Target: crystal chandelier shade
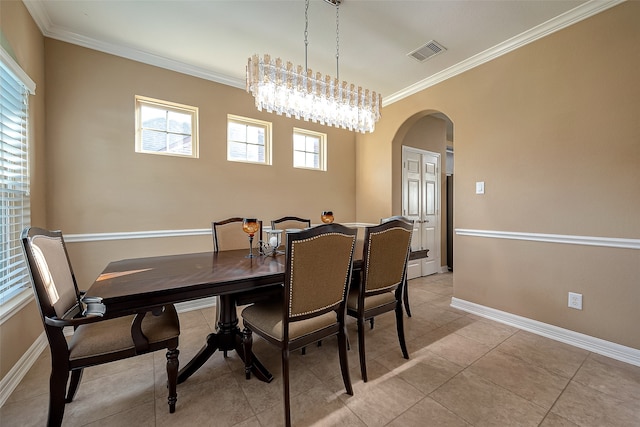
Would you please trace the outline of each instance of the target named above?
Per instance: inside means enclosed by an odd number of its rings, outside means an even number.
[[[375,92],[346,82],[320,73],[313,73],[311,69],[305,69],[299,65],[295,69],[291,62],[284,63],[280,58],[274,59],[266,53],[263,57],[254,54],[248,61],[246,80],[246,90],[254,96],[257,109],[306,120],[359,132],[373,132],[376,122],[380,119],[381,95]],[[306,39],[305,41],[305,58],[306,56]]]

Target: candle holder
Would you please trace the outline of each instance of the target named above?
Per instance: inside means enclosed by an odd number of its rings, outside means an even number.
[[[334,221],[334,216],[332,211],[323,211],[321,214],[321,221],[326,224],[333,223]]]
[[[282,243],[283,230],[278,230],[274,229],[265,231],[266,235],[266,241],[261,242],[261,254],[269,256],[275,256],[279,254],[283,254],[284,252],[278,250]]]
[[[250,246],[250,253],[245,257],[249,258],[253,258],[252,244],[255,233],[259,230],[260,226],[256,218],[244,218],[242,227],[244,232],[248,234]]]

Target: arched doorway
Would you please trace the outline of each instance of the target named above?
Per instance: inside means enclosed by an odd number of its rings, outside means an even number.
[[[448,204],[447,200],[454,188],[447,188],[447,181],[452,183],[453,171],[453,121],[444,113],[432,110],[425,110],[410,117],[402,124],[394,137],[392,151],[392,210],[394,215],[404,215],[411,216],[407,210],[410,185],[406,179],[409,162],[403,156],[403,152],[422,153],[431,160],[421,163],[420,172],[431,173],[429,177],[423,175],[420,179],[423,185],[417,190],[424,208],[415,218],[417,227],[414,233],[414,251],[421,244],[430,241],[429,254],[430,260],[418,259],[411,262],[409,268],[410,277],[447,271],[452,265],[452,240],[447,238],[453,231],[453,221],[447,221],[448,217],[452,218],[452,203]],[[435,192],[437,200],[434,206],[427,206],[429,192]],[[433,158],[438,158],[436,180],[433,175]],[[435,220],[438,228],[432,229]],[[437,182],[437,187],[433,187],[433,182]],[[436,233],[435,237],[427,234]],[[412,170],[416,168],[414,163]],[[433,212],[429,208],[435,208]],[[431,216],[434,212],[437,216]]]

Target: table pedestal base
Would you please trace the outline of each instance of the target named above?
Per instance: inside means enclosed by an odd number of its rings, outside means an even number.
[[[182,383],[194,373],[218,350],[225,352],[229,350],[235,350],[244,362],[246,358],[244,354],[242,341],[243,337],[242,333],[238,327],[238,321],[235,301],[232,295],[222,295],[218,298],[220,318],[218,321],[218,331],[207,336],[206,343],[193,359],[188,362],[185,367],[180,370],[178,376],[178,384]],[[271,382],[273,378],[272,374],[262,365],[253,353],[250,357],[252,364],[251,370],[256,377],[261,380],[267,382]]]

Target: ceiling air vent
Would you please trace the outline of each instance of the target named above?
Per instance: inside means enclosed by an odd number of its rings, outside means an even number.
[[[438,54],[442,52],[446,51],[446,48],[437,42],[433,40],[431,40],[424,45],[413,51],[407,55],[415,59],[420,62],[422,62],[429,58]]]

